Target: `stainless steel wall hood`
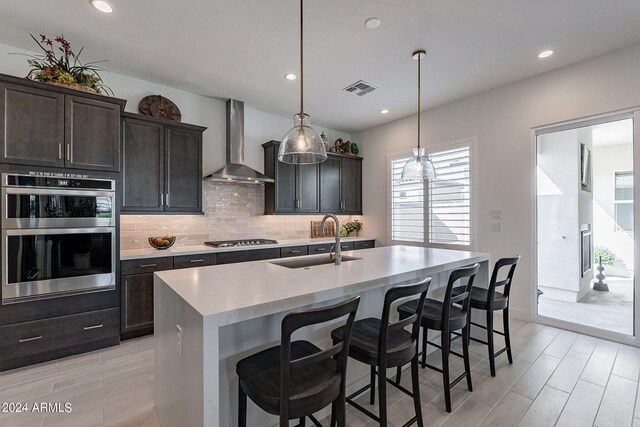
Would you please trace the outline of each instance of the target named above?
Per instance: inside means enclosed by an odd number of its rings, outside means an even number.
[[[226,152],[227,162],[224,167],[213,173],[202,178],[207,181],[231,182],[255,184],[261,184],[267,182],[274,182],[274,180],[255,170],[245,165],[244,164],[244,102],[233,99],[230,99],[226,105],[227,128],[226,131]]]

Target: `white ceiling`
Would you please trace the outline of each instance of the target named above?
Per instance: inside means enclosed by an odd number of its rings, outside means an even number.
[[[412,114],[416,108],[416,65],[410,55],[415,48],[425,48],[428,54],[423,64],[424,109],[440,105],[507,83],[557,68],[640,42],[640,0],[307,0],[305,4],[305,108],[314,123],[350,132],[368,128]],[[290,82],[283,77],[286,72],[298,72],[298,1],[292,0],[110,0],[116,12],[106,16],[93,9],[88,0],[16,0],[0,2],[0,43],[27,49],[35,49],[28,32],[52,34],[63,33],[75,45],[85,45],[85,60],[108,59],[108,70],[215,97],[241,99],[256,108],[287,116],[297,112],[299,100],[298,81]],[[363,97],[343,92],[343,88],[361,78],[379,89]],[[365,19],[372,16],[380,17],[382,25],[371,31],[364,26]],[[557,53],[544,61],[536,57],[538,52],[549,47]],[[392,111],[385,116],[378,113],[382,107]]]

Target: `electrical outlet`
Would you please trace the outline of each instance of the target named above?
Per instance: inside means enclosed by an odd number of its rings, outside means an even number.
[[[501,209],[494,209],[496,210],[491,210],[491,218],[494,219],[501,219],[501,213],[502,213]]]
[[[495,221],[491,222],[491,232],[501,232],[501,223],[498,221]]]
[[[177,347],[178,355],[181,356],[182,356],[182,329],[180,325],[176,325],[177,339]]]

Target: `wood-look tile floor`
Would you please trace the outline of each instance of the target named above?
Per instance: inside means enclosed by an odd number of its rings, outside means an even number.
[[[640,395],[637,390],[640,373],[640,349],[533,323],[513,321],[512,325],[512,343],[514,350],[514,365],[509,365],[505,354],[497,358],[497,377],[490,377],[485,345],[471,343],[471,357],[474,392],[468,392],[464,380],[452,389],[453,413],[445,412],[440,373],[421,369],[420,376],[423,414],[426,426],[640,426]],[[29,405],[38,402],[69,402],[72,406],[72,413],[28,413],[18,414],[0,413],[0,426],[87,426],[100,425],[133,426],[158,426],[153,397],[153,337],[123,342],[120,346],[7,372],[0,374],[0,402],[25,402]],[[389,386],[388,391],[390,426],[401,425],[414,414],[411,398]],[[374,422],[348,406],[347,422],[351,427],[376,426]],[[452,357],[452,376],[463,371],[462,361]],[[428,355],[432,364],[440,365],[438,352]],[[408,387],[410,379],[407,371],[403,376],[403,384]],[[368,407],[368,394],[359,399]],[[460,347],[457,339],[453,347]]]

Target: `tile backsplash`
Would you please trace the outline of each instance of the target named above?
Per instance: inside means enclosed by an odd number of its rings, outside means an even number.
[[[147,237],[169,233],[176,236],[175,246],[185,246],[201,244],[208,240],[225,240],[249,238],[270,238],[276,240],[306,238],[310,238],[310,221],[321,219],[323,215],[264,215],[264,185],[229,184],[213,182],[203,182],[203,205],[204,215],[121,215],[121,250],[149,248]],[[343,223],[359,217],[345,215],[338,218]]]

